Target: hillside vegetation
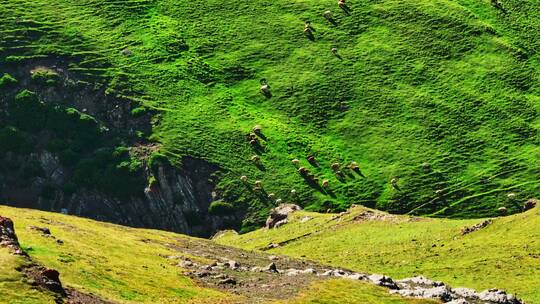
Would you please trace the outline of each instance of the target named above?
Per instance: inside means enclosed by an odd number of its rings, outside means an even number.
[[[386,274],[397,279],[417,275],[427,276],[432,279],[444,281],[454,287],[465,286],[481,290],[492,288],[502,288],[520,297],[527,303],[540,303],[540,241],[540,208],[536,208],[521,214],[493,219],[492,223],[479,230],[463,235],[462,228],[475,226],[483,220],[465,220],[431,219],[402,216],[396,216],[359,207],[355,207],[343,214],[322,214],[307,212],[295,212],[289,216],[289,223],[276,229],[262,229],[242,235],[232,234],[225,234],[216,239],[217,242],[251,250],[264,250],[269,253],[296,256],[358,271],[366,271]],[[278,244],[278,248],[268,249],[268,244]]]
[[[294,1],[209,1],[196,2],[169,0],[12,0],[0,2],[0,74],[20,64],[42,63],[51,58],[64,58],[70,71],[84,76],[89,83],[106,89],[107,94],[132,100],[135,116],[150,112],[154,115],[152,131],[137,133],[161,145],[160,153],[176,164],[185,156],[199,157],[219,166],[217,197],[226,203],[223,213],[249,209],[249,216],[244,222],[245,231],[259,224],[276,199],[298,202],[312,210],[345,210],[352,202],[393,212],[452,217],[478,217],[494,215],[498,207],[506,206],[510,212],[518,211],[521,201],[538,193],[540,151],[538,146],[539,68],[540,4],[532,0],[504,0],[501,10],[482,0],[386,0],[350,1],[351,16],[342,13],[334,0]],[[314,176],[306,179],[299,175],[290,160],[297,158]],[[257,124],[263,129],[254,147],[246,137]],[[273,96],[267,99],[259,92],[260,80],[267,79]],[[302,34],[304,22],[310,20],[313,28],[313,41]],[[365,179],[346,167],[356,161]],[[2,77],[0,88],[17,80],[7,74]],[[327,22],[322,14],[331,9],[336,25]],[[254,180],[262,180],[262,192],[253,191]],[[310,165],[305,158],[313,154],[318,165]],[[253,155],[260,155],[260,165],[250,161]],[[338,162],[339,175],[329,167]],[[93,182],[73,185],[93,188]],[[238,177],[245,175],[248,179],[245,185]],[[515,199],[506,198],[509,192],[516,193]],[[1,132],[15,132],[11,125]],[[320,186],[328,178],[328,188]],[[133,171],[141,170],[135,161]],[[331,54],[334,46],[339,56]]]
[[[58,270],[64,287],[72,288],[115,303],[287,303],[295,304],[312,303],[323,303],[424,304],[436,303],[428,300],[413,300],[390,295],[387,290],[364,282],[348,280],[324,280],[314,277],[309,285],[299,282],[289,287],[294,293],[280,294],[282,287],[276,287],[264,292],[264,287],[258,286],[243,292],[238,292],[223,286],[209,286],[188,277],[187,268],[179,265],[183,258],[188,258],[195,262],[206,262],[227,256],[234,249],[221,246],[209,241],[166,232],[128,228],[59,214],[0,206],[0,215],[13,219],[22,248],[28,253],[34,262]],[[30,263],[22,257],[11,255],[6,248],[0,246],[0,303],[36,304],[55,303],[54,294],[43,291],[32,285],[19,269]],[[236,253],[238,259],[254,254],[239,249]],[[41,234],[35,227],[50,228],[51,235]],[[288,279],[284,275],[276,275],[279,284]],[[265,255],[257,254],[262,261],[269,261]],[[189,251],[188,243],[192,245],[197,252]],[[263,278],[257,284],[265,283],[264,274],[259,274]],[[218,252],[219,256],[212,256],[213,251]],[[234,276],[242,276],[237,271]]]

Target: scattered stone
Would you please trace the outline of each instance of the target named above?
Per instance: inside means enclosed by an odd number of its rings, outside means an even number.
[[[364,274],[356,273],[351,274],[346,276],[347,279],[356,280],[366,280],[367,278],[368,277]]]
[[[492,223],[492,220],[490,219],[483,221],[482,222],[471,227],[465,227],[461,230],[461,234],[464,235],[477,231],[486,227]]]
[[[194,275],[195,276],[200,278],[210,276],[211,273],[207,271],[203,271],[199,272],[195,272]]]
[[[223,279],[218,282],[219,285],[236,285],[237,283],[237,281],[233,278],[229,278],[231,277]]]
[[[272,263],[269,264],[269,265],[262,269],[262,271],[267,272],[279,273],[278,272],[278,270],[276,264],[272,262]]]
[[[228,277],[224,274],[219,274],[212,277],[215,279],[225,279]]]
[[[184,261],[179,264],[180,267],[185,268],[190,267],[194,265],[193,262],[189,261]]]
[[[58,271],[53,269],[47,268],[40,266],[34,266],[24,270],[27,277],[34,281],[36,285],[37,285],[44,289],[63,295],[65,295],[65,292],[62,286],[60,279],[60,275]]]
[[[306,274],[317,274],[316,270],[312,268],[308,268],[306,269],[301,271],[301,273]]]
[[[389,277],[382,275],[377,274],[373,274],[369,276],[368,275],[367,279],[376,285],[386,287],[392,289],[397,289],[399,288],[395,282]]]
[[[407,286],[426,286],[435,287],[442,286],[445,284],[439,281],[433,281],[422,276],[417,276],[415,277],[409,278],[401,280],[396,281],[396,282],[400,287]]]
[[[280,245],[275,243],[271,243],[265,248],[270,249],[278,248]]]
[[[300,221],[300,223],[304,223],[312,219],[312,217],[308,216],[303,217]]]
[[[29,229],[34,230],[40,232],[44,235],[51,235],[51,232],[49,228],[45,227],[30,226]]]
[[[241,265],[237,262],[233,260],[231,260],[227,262],[226,261],[225,266],[227,266],[232,269],[238,269],[240,266]]]
[[[255,266],[251,268],[250,271],[253,272],[262,272],[262,271],[261,267]]]
[[[272,256],[268,256],[268,259],[272,261],[280,260],[278,259],[280,258],[274,255],[270,255]]]
[[[443,302],[447,302],[455,299],[454,298],[449,288],[445,286],[440,286],[436,287],[426,288],[422,288],[402,289],[393,291],[393,293],[396,293],[406,297],[429,298],[442,300]]]
[[[301,274],[302,272],[300,270],[296,269],[289,269],[284,273],[288,276],[297,276]]]
[[[508,211],[506,207],[501,207],[497,209],[498,213],[501,215],[505,215],[509,212]]]
[[[453,291],[454,295],[459,298],[478,299],[478,295],[476,291],[472,289],[466,288],[454,288]]]
[[[516,298],[512,295],[508,294],[504,291],[496,289],[491,289],[482,292],[478,294],[478,298],[482,301],[488,301],[492,303],[501,304],[519,304],[522,302]]]

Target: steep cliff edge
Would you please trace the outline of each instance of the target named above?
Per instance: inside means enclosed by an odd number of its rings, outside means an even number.
[[[151,116],[148,110],[119,97],[107,94],[106,88],[99,84],[86,82],[83,76],[68,71],[69,59],[55,59],[33,60],[20,64],[3,67],[12,80],[3,85],[4,94],[0,98],[0,111],[2,146],[0,150],[0,200],[9,205],[61,212],[138,227],[151,227],[201,236],[209,236],[218,229],[238,226],[240,215],[234,213],[211,215],[208,210],[212,201],[220,199],[213,178],[219,167],[200,159],[185,156],[180,164],[172,164],[164,157],[159,154],[159,146],[145,139],[151,128]]]

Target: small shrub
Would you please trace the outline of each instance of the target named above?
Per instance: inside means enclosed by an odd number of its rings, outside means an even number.
[[[218,200],[211,203],[208,209],[209,213],[215,215],[225,215],[230,214],[235,211],[233,210],[235,209],[233,205],[229,203],[222,201]]]
[[[0,78],[0,89],[8,88],[9,87],[17,83],[18,82],[17,79],[6,73]]]
[[[131,114],[134,118],[138,118],[143,116],[147,113],[147,109],[143,107],[136,107],[138,108],[134,108],[131,112]]]

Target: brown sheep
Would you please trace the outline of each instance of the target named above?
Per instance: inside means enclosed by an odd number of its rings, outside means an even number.
[[[329,183],[330,183],[328,179],[324,179],[326,180],[323,180],[322,185],[324,188],[328,188],[329,187]]]

